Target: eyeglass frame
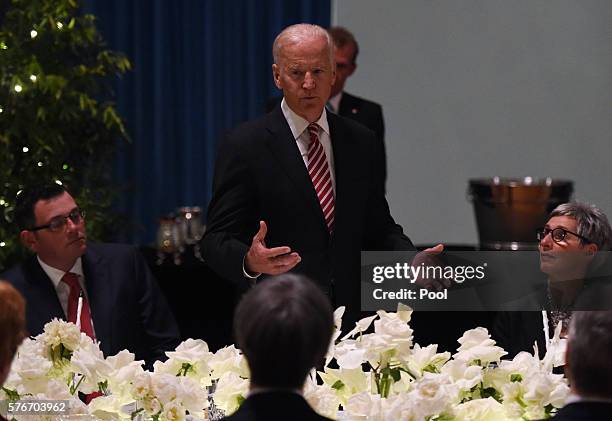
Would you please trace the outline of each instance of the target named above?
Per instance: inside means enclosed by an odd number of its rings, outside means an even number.
[[[558,227],[551,229],[544,227],[536,229],[536,236],[537,240],[541,242],[548,234],[551,234],[551,238],[555,243],[559,244],[560,242],[564,241],[567,234],[571,234],[575,236],[581,240],[589,244],[593,242],[587,238],[581,235],[561,227]],[[560,240],[556,240],[554,236],[554,231],[563,231],[563,236]]]
[[[48,229],[53,232],[58,232],[62,230],[66,225],[69,218],[74,225],[81,223],[84,219],[87,213],[82,209],[76,208],[67,215],[60,215],[55,217],[47,224],[37,226],[27,229],[27,231],[31,231],[33,232],[45,229]],[[53,223],[58,220],[59,225]],[[54,228],[54,224],[56,227]]]

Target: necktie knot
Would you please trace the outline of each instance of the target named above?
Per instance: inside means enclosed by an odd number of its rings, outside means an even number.
[[[62,277],[61,281],[67,284],[71,289],[75,289],[80,292],[80,285],[78,281],[78,275],[74,273],[70,272],[68,272]]]
[[[318,138],[318,135],[319,127],[317,123],[310,123],[307,128],[310,136],[311,142],[314,141],[315,138]]]

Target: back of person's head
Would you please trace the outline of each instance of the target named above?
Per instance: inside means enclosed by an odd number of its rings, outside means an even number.
[[[606,399],[612,399],[612,309],[603,311],[577,311],[573,313],[570,325],[567,354],[567,362],[566,369],[573,391],[582,397]]]
[[[578,234],[588,239],[597,246],[599,251],[612,249],[612,229],[606,215],[600,209],[593,205],[581,202],[569,202],[558,206],[550,213],[549,218],[557,216],[566,216],[573,217],[576,221]],[[579,240],[584,243],[584,240]]]
[[[356,64],[357,57],[359,52],[359,46],[354,36],[350,31],[343,27],[339,26],[334,26],[327,29],[328,32],[332,38],[333,41],[336,48],[341,49],[347,46],[352,46],[354,49],[352,59],[352,63]]]
[[[14,213],[14,221],[21,230],[32,228],[36,224],[34,209],[37,202],[41,200],[48,200],[60,196],[67,191],[64,186],[52,182],[34,186],[24,187],[17,195]]]
[[[251,383],[259,387],[301,389],[309,371],[324,360],[333,332],[333,312],[329,300],[316,285],[304,277],[292,274],[285,274],[259,283],[244,296],[236,310],[234,321],[236,340],[247,360],[251,373]]]
[[[20,343],[26,335],[25,320],[25,303],[24,299],[18,291],[11,285],[4,281],[0,281],[0,386],[3,384],[14,355]]]

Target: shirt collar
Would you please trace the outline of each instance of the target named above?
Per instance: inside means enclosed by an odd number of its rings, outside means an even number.
[[[48,265],[37,255],[38,261],[43,270],[51,280],[56,289],[66,272],[63,271]],[[83,277],[82,260],[80,256],[76,261],[72,268],[68,271],[77,274],[81,278]]]
[[[306,129],[310,123],[305,119],[297,114],[289,107],[284,98],[283,98],[281,102],[281,109],[284,116],[288,123],[292,133],[294,137],[294,139],[298,139]],[[326,134],[330,135],[329,129],[329,125],[327,119],[327,113],[324,107],[321,115],[317,121],[315,122]]]

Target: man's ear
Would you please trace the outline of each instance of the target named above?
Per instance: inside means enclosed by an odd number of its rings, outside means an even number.
[[[37,250],[37,239],[35,233],[31,231],[26,230],[22,230],[20,233],[20,237],[22,244],[34,252],[38,251]]]
[[[273,64],[272,65],[272,69],[274,82],[276,86],[278,89],[282,89],[280,82],[280,70],[279,66],[275,63]]]

